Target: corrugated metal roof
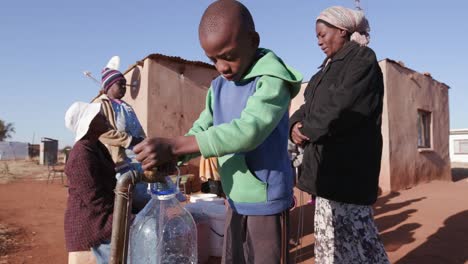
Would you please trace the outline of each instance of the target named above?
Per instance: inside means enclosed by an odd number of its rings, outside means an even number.
[[[216,68],[212,65],[204,62],[198,61],[193,61],[187,60],[177,56],[170,56],[157,53],[155,53],[147,56],[141,60],[130,66],[123,74],[125,74],[132,70],[135,67],[139,65],[143,65],[144,60],[149,59],[157,61],[160,60],[167,60],[183,64],[187,64],[199,66],[204,67],[211,69],[215,69]]]

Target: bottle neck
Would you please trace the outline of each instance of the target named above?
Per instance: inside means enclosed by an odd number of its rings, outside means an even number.
[[[175,197],[176,195],[179,191],[169,177],[166,177],[165,182],[156,182],[149,185],[149,189],[152,196],[154,196],[159,200],[167,200]]]
[[[168,200],[172,199],[176,197],[176,193],[164,194],[157,194],[153,193],[151,194],[152,198],[159,200]]]

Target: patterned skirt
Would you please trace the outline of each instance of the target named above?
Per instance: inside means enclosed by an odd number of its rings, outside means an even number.
[[[337,202],[317,197],[316,204],[314,228],[315,234],[315,264],[343,264],[347,263],[354,264],[368,263],[373,264],[386,264],[390,263],[382,243],[379,237],[378,232],[373,219],[373,211],[371,206],[356,205]]]

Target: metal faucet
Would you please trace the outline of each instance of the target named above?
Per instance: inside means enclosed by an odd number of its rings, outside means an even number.
[[[129,170],[121,175],[118,180],[116,185],[112,226],[111,247],[109,264],[126,264],[127,262],[128,243],[129,235],[130,217],[132,206],[132,192],[134,187],[138,182],[143,181],[149,183],[164,182],[165,178],[155,170],[153,171],[146,171],[143,173],[139,173],[135,170]]]

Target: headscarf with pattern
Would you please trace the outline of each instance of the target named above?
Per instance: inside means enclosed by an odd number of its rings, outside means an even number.
[[[360,10],[355,10],[347,8],[340,6],[333,6],[326,9],[320,13],[316,20],[321,20],[326,22],[340,29],[345,30],[351,34],[350,39],[351,40],[356,42],[362,46],[367,46],[370,40],[370,36],[369,35],[370,29],[368,21],[364,14],[364,12]]]

